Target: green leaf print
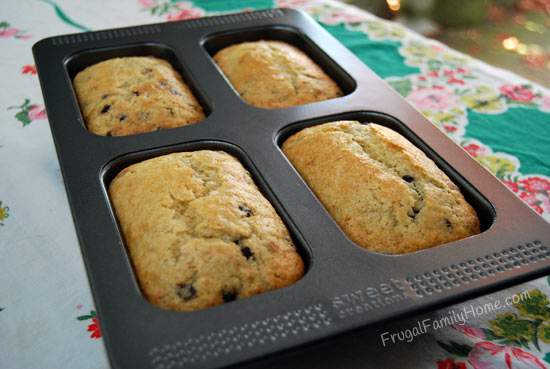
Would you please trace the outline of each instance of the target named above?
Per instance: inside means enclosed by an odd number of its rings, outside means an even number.
[[[91,310],[89,315],[85,315],[79,316],[78,315],[77,320],[82,321],[92,319],[97,317],[97,314],[95,310]]]
[[[8,107],[8,110],[17,109],[18,111],[14,116],[18,121],[22,123],[23,127],[28,125],[35,120],[46,119],[46,114],[43,107],[37,104],[31,104],[29,99],[25,99],[22,105]]]
[[[511,341],[515,341],[523,345],[526,341],[528,342],[533,339],[533,335],[536,331],[534,324],[529,320],[519,319],[517,315],[508,311],[507,313],[500,314],[493,320],[489,322],[491,329],[497,336],[505,338]]]
[[[0,201],[0,226],[2,226],[5,224],[3,223],[9,216],[9,209],[7,206],[3,206],[2,203],[2,201]]]
[[[431,59],[426,62],[426,66],[427,66],[429,71],[437,71],[441,69],[443,65],[444,64],[440,61],[435,59]]]
[[[365,21],[366,27],[366,31],[372,39],[394,39],[399,40],[403,38],[406,34],[405,30],[401,25],[394,23],[385,22],[376,20]]]
[[[514,173],[517,169],[515,163],[505,158],[494,156],[483,156],[475,159],[477,160],[488,169],[497,177],[502,179],[508,174]]]
[[[69,17],[54,1],[48,0],[38,0],[50,5],[54,8],[55,12],[59,19],[60,19],[65,23],[69,25],[82,31],[90,31],[90,29],[76,22]]]
[[[538,289],[529,291],[529,297],[513,305],[518,309],[521,316],[537,320],[546,321],[550,321],[550,307],[548,306],[550,302],[545,294]]]
[[[513,305],[518,311],[519,315],[511,312],[500,314],[494,319],[489,322],[491,329],[484,329],[487,340],[509,345],[517,345],[529,349],[531,343],[537,350],[541,351],[539,341],[550,343],[550,310],[548,297],[538,289],[530,290],[529,295]]]
[[[178,6],[177,3],[169,2],[164,2],[166,3],[161,3],[151,8],[150,9],[151,14],[154,15],[161,16],[174,10],[178,10]]]
[[[15,114],[15,118],[23,124],[23,126],[25,126],[31,123],[31,119],[29,118],[28,111],[26,110],[22,110]]]
[[[411,92],[412,88],[412,82],[408,79],[398,79],[396,80],[389,80],[388,83],[402,96],[406,96]]]
[[[538,336],[541,341],[545,343],[550,344],[550,322],[544,322],[539,326],[538,331]]]
[[[480,113],[491,114],[496,114],[501,113],[507,109],[506,105],[501,97],[500,93],[490,86],[484,85],[475,87],[474,89],[464,91],[466,92],[461,98],[462,102],[469,108]]]
[[[491,329],[483,328],[482,329],[483,333],[484,332],[486,340],[491,341],[505,341],[507,340],[503,337],[499,336],[492,331]]]

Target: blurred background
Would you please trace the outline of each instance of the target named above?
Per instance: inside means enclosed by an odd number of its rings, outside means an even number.
[[[346,2],[363,8],[381,17],[399,22],[424,35],[437,39],[453,48],[496,66],[507,69],[550,88],[550,0],[379,0],[343,0]]]

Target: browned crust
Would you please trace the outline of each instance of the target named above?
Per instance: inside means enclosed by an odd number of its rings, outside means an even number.
[[[479,221],[475,211],[466,201],[457,187],[425,154],[396,132],[376,124],[362,124],[352,121],[341,121],[317,125],[298,132],[285,141],[282,148],[285,154],[349,238],[359,245],[373,251],[392,254],[411,252],[464,238],[479,233]]]
[[[336,83],[315,63],[304,53],[292,45],[279,41],[263,41],[245,42],[227,47],[215,54],[214,59],[233,86],[245,101],[254,106],[265,108],[283,108],[310,103],[342,96],[342,92]]]
[[[183,81],[180,75],[167,61],[153,57],[124,57],[111,59],[95,64],[78,73],[74,79],[74,86],[85,122],[89,131],[98,135],[124,136],[153,131],[160,129],[173,128],[199,122],[205,118],[202,108],[187,85]]]
[[[290,285],[304,274],[304,265],[286,228],[272,206],[263,196],[238,160],[224,152],[206,151],[175,153],[150,159],[130,166],[119,173],[109,186],[109,193],[142,291],[150,302],[163,308],[177,310],[195,310],[224,303],[224,295],[233,294],[238,299]]]

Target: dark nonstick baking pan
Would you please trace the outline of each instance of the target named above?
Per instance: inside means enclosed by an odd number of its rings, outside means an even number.
[[[397,94],[357,58],[309,17],[294,10],[268,10],[255,12],[54,37],[39,41],[33,48],[52,131],[84,259],[112,366],[116,368],[217,368],[254,359],[372,324],[424,311],[479,295],[550,272],[550,226],[519,200],[497,180]],[[223,150],[239,158],[288,227],[307,266],[305,277],[288,287],[196,312],[165,311],[148,303],[141,293],[106,191],[109,182],[123,166],[165,153],[199,149]],[[284,139],[303,127],[342,119],[374,122],[395,129],[424,151],[460,188],[479,215],[483,231],[478,235],[418,252],[395,256],[373,253],[359,247],[346,237],[279,149]],[[150,54],[167,60],[180,72],[208,114],[199,124],[125,137],[102,137],[87,132],[72,85],[72,78],[85,67],[112,57]],[[211,58],[222,47],[240,42],[261,39],[284,40],[302,49],[341,86],[343,97],[291,108],[270,110],[253,107],[242,101]]]

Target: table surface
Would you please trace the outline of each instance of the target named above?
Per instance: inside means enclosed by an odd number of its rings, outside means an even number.
[[[303,10],[310,14],[363,61],[546,220],[550,220],[550,91],[510,73],[487,65],[416,34],[399,25],[381,20],[359,9],[330,0],[263,0],[241,1],[223,0],[191,1],[149,0],[100,1],[4,0],[0,6],[1,83],[0,98],[0,167],[4,173],[0,184],[0,367],[13,369],[109,368],[98,322],[102,319],[96,315],[57,160],[31,52],[31,46],[42,38],[59,34],[176,20],[273,7],[290,7]],[[443,368],[447,369],[550,368],[550,279],[543,278],[416,318],[394,322],[269,359],[248,366],[304,368]],[[439,324],[452,314],[464,316],[465,324],[450,326]]]

